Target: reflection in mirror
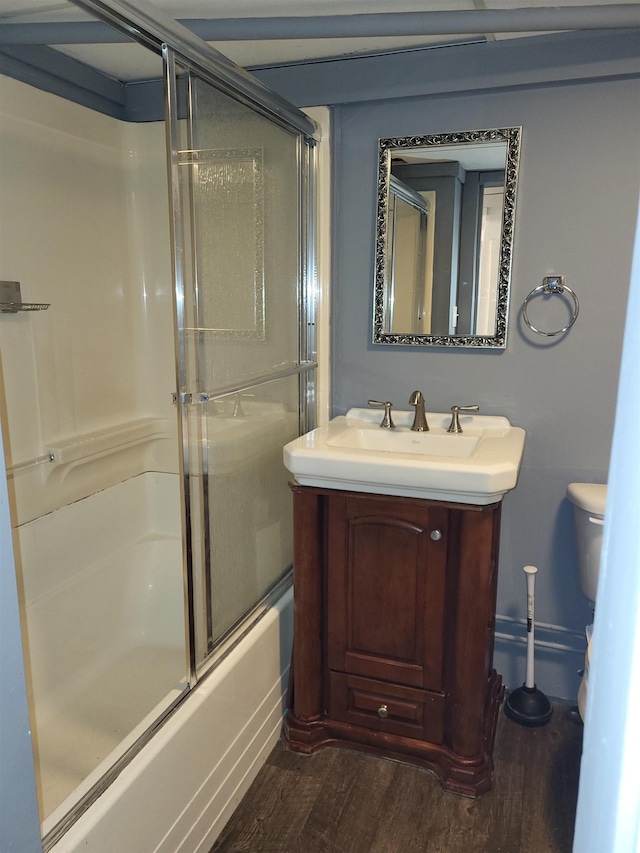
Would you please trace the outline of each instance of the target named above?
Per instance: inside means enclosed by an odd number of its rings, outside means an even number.
[[[517,176],[521,128],[506,128],[457,133],[380,139],[379,147],[373,343],[409,345],[505,347]]]

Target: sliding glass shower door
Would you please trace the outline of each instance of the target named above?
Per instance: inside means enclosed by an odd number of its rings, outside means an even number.
[[[292,562],[292,511],[288,475],[282,463],[282,447],[306,426],[306,405],[313,366],[307,334],[308,310],[305,285],[305,233],[304,208],[308,154],[302,135],[278,124],[186,70],[173,75],[176,119],[172,124],[174,168],[179,209],[176,228],[179,289],[179,332],[185,365],[178,396],[186,441],[185,472],[192,522],[191,554],[193,563],[194,661],[196,667],[227,639],[253,609],[286,577]]]

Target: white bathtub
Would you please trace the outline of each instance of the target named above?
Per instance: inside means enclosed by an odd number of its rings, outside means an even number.
[[[185,689],[186,665],[178,475],[163,473],[145,473],[20,526],[17,548],[21,565],[32,705],[35,709],[34,743],[44,834],[48,833],[113,762]],[[144,748],[53,847],[59,853],[79,850],[135,853],[209,850],[279,736],[291,646],[293,597],[289,591],[183,702]]]
[[[290,589],[234,649],[191,694],[114,782],[51,850],[59,853],[208,853],[210,849],[279,738],[292,641],[293,597]]]

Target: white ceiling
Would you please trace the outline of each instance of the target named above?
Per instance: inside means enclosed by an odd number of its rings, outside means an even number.
[[[459,13],[488,10],[507,16],[515,9],[542,10],[566,7],[587,12],[589,7],[610,7],[612,13],[621,6],[640,8],[640,0],[511,0],[393,0],[391,10],[389,0],[152,0],[152,5],[177,20],[242,18],[265,19],[280,17],[297,20],[300,24],[306,16],[336,16],[378,14],[408,12],[431,13]],[[356,38],[278,38],[268,37],[243,39],[241,25],[234,39],[209,42],[218,50],[243,67],[256,67],[353,55],[441,46],[470,41],[487,41],[538,35],[543,31],[528,29],[514,32],[468,32],[466,26],[459,32],[429,34],[427,25],[416,35],[387,36],[383,34]],[[132,45],[55,45],[66,53],[124,79],[138,79],[156,74],[157,68],[153,57],[146,58],[144,50]],[[0,0],[0,23],[86,20],[87,16],[66,0]],[[131,0],[133,6],[140,6],[135,0]],[[287,31],[285,20],[281,30]]]

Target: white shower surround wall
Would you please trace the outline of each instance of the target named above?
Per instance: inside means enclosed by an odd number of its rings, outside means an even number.
[[[90,436],[95,442],[101,432],[156,418],[176,426],[171,394],[175,387],[171,261],[164,122],[137,124],[121,122],[0,75],[0,196],[14,201],[0,209],[0,279],[19,280],[25,301],[51,303],[48,311],[0,315],[0,344],[6,412],[5,434],[8,468],[39,457],[49,448],[79,446]],[[67,475],[76,466],[32,468],[12,479],[10,497],[15,523],[24,523],[145,470],[178,471],[176,443],[156,441],[145,449],[154,457],[119,453],[117,469],[91,471],[92,464]]]

